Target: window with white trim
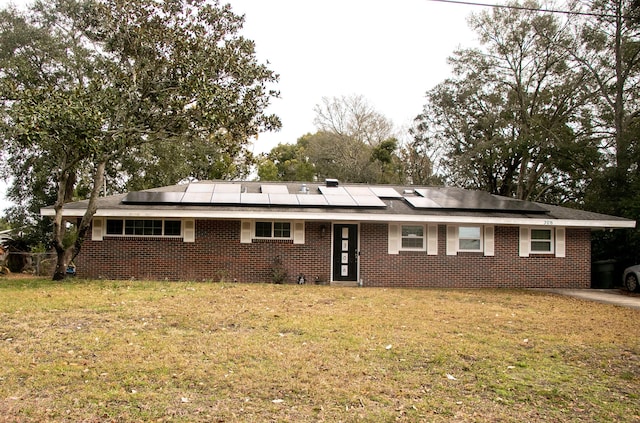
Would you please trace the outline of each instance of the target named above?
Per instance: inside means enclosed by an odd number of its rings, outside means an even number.
[[[425,251],[426,247],[425,236],[425,225],[401,225],[401,245],[400,250],[417,251]]]
[[[465,252],[479,252],[483,251],[482,246],[483,246],[482,237],[482,226],[460,226],[458,229],[458,251]]]
[[[461,226],[455,225],[447,225],[446,255],[450,256],[454,256],[461,252],[466,252],[483,253],[484,256],[495,256],[495,229],[494,225],[465,225]]]
[[[426,252],[427,255],[438,255],[438,224],[425,224],[417,223],[388,223],[388,254],[398,254],[402,251],[419,251]]]
[[[528,257],[533,254],[552,254],[556,257],[562,258],[566,257],[567,251],[567,231],[565,227],[529,227],[523,226],[519,228],[519,257]]]
[[[180,237],[182,234],[182,220],[146,219],[107,219],[106,224],[106,235],[115,236],[153,236]]]
[[[554,252],[553,245],[553,231],[550,229],[544,229],[532,228],[530,231],[530,254],[537,254],[552,253]]]
[[[255,221],[255,238],[264,239],[292,239],[291,222],[274,221]]]

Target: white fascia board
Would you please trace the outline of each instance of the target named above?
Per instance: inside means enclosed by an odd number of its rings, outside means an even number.
[[[271,210],[257,211],[218,210],[214,212],[202,210],[151,210],[99,209],[94,216],[99,217],[146,218],[184,218],[207,219],[267,219],[290,220],[323,221],[385,222],[404,222],[450,224],[463,224],[513,226],[548,226],[575,227],[600,229],[611,228],[636,228],[636,222],[632,220],[587,220],[555,219],[542,217],[538,218],[490,217],[413,215],[365,213],[296,212],[275,212]],[[85,210],[81,209],[63,209],[63,217],[83,217]],[[56,212],[52,209],[41,209],[41,216],[54,216]]]

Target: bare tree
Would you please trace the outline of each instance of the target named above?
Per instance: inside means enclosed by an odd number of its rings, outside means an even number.
[[[346,137],[365,143],[371,146],[376,146],[381,142],[394,136],[394,127],[393,122],[374,109],[362,95],[352,95],[332,98],[323,97],[321,104],[315,106],[314,111],[316,115],[314,122],[319,132],[327,132]]]

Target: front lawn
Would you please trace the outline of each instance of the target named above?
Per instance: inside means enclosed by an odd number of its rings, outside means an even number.
[[[418,290],[248,284],[145,282],[16,280],[0,279],[0,421],[37,422],[171,421],[178,422],[291,421],[368,421],[581,422],[640,421],[640,311],[537,292],[514,290]]]

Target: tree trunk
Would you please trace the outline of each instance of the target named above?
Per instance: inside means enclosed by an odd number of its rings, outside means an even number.
[[[64,204],[70,197],[69,189],[73,190],[73,184],[67,183],[72,177],[68,175],[64,175],[60,178],[60,182],[58,190],[58,197],[54,208],[56,213],[54,220],[54,236],[53,245],[57,255],[56,267],[52,278],[55,282],[66,278],[68,264],[76,258],[80,251],[83,242],[91,225],[92,219],[97,209],[97,203],[103,184],[106,165],[107,157],[103,157],[98,163],[95,170],[93,187],[85,213],[79,225],[75,242],[71,245],[65,248],[63,241],[66,231],[62,215],[63,208]]]
[[[52,280],[57,281],[65,279],[67,274],[67,270],[69,262],[68,257],[69,257],[68,250],[63,250],[61,251],[56,250],[57,254],[57,258],[56,265],[52,279]]]

